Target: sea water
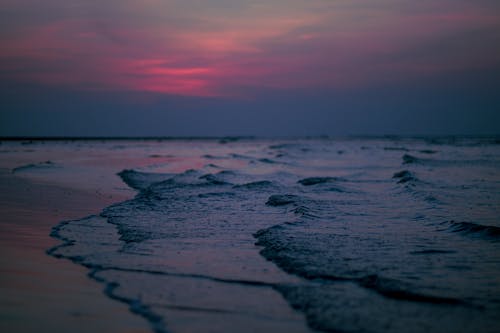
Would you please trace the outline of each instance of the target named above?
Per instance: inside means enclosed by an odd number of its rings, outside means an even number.
[[[278,140],[192,140],[145,143],[133,149],[124,144],[120,149],[130,155],[147,152],[150,157],[163,157],[158,162],[117,171],[122,180],[138,193],[133,199],[114,204],[96,215],[62,223],[54,228],[53,236],[63,240],[61,245],[49,251],[52,255],[70,259],[89,268],[93,278],[105,283],[107,296],[129,304],[132,310],[148,319],[155,332],[211,331],[215,332],[292,331],[379,332],[498,332],[500,328],[500,146],[497,138],[365,138],[337,139],[321,138]]]

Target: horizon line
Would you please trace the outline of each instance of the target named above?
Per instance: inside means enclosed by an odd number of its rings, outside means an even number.
[[[339,139],[495,139],[500,140],[500,134],[461,134],[439,135],[422,135],[418,134],[408,135],[384,134],[379,135],[373,134],[356,134],[352,135],[329,135],[275,136],[259,136],[253,135],[231,136],[172,136],[0,136],[0,141],[100,141],[104,140],[111,141],[132,141],[136,140],[143,141],[193,141],[216,140],[227,142],[233,142],[243,140],[268,140],[313,139],[328,139],[332,140]]]

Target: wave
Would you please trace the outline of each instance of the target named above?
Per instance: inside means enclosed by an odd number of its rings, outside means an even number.
[[[173,175],[169,174],[151,174],[141,173],[146,177],[145,185],[148,185],[156,194],[160,194],[168,189],[172,190],[184,188],[200,188],[204,187],[224,185],[226,186],[233,185],[230,180],[234,175],[232,172],[224,170],[214,174],[210,173],[203,173],[202,171],[190,169],[182,173]],[[132,185],[137,186],[133,182]],[[145,189],[143,187],[139,189]]]
[[[338,181],[340,181],[343,179],[336,177],[308,177],[310,178],[305,178],[298,181],[298,183],[299,183],[305,186],[309,186],[321,184],[330,183]]]
[[[149,173],[141,172],[130,169],[125,169],[117,174],[127,185],[134,189],[139,190],[145,189],[151,185],[159,182],[164,181],[174,176],[170,174],[161,174]]]
[[[429,295],[411,291],[412,285],[404,284],[400,281],[393,279],[384,278],[374,274],[362,278],[358,280],[361,286],[371,289],[386,297],[398,300],[402,300],[416,302],[421,302],[435,304],[448,304],[453,305],[464,304],[466,303],[462,300],[454,298]]]
[[[232,197],[236,196],[236,193],[232,192],[208,192],[206,193],[202,193],[198,194],[198,197],[201,198],[215,198],[228,197]]]
[[[477,236],[483,238],[487,239],[500,240],[500,227],[483,225],[475,223],[469,222],[460,222],[451,221],[447,222],[444,222],[450,226],[446,230],[467,235]]]
[[[406,154],[402,157],[404,165],[405,164],[417,163],[421,163],[422,161],[422,159],[416,157],[408,154]]]
[[[284,195],[273,195],[269,197],[266,203],[266,205],[271,206],[282,206],[290,204],[294,204],[300,201],[300,197],[296,195],[286,194]]]
[[[422,149],[424,150],[419,150],[420,153],[427,154],[434,154],[438,152],[436,150],[428,149]]]
[[[211,155],[212,154],[206,154],[201,156],[206,159],[217,159],[215,160],[225,159],[224,157]]]
[[[456,251],[447,250],[431,249],[427,249],[425,250],[411,251],[410,254],[417,255],[426,255],[443,254],[447,254],[456,253]]]
[[[53,162],[49,160],[46,161],[33,164],[29,164],[16,167],[11,170],[12,173],[16,173],[25,171],[36,170],[40,170],[56,168],[58,166]]]
[[[417,179],[410,171],[406,170],[404,170],[394,173],[393,177],[391,178],[399,179],[398,182],[400,184],[409,182],[414,181],[418,180]]]
[[[230,157],[235,159],[248,160],[252,160],[253,158],[249,156],[244,155],[236,153],[233,153],[229,154]]]
[[[287,149],[301,147],[301,145],[300,144],[292,143],[283,143],[279,144],[274,144],[269,146],[268,148],[271,149]]]
[[[384,147],[383,149],[386,151],[403,151],[407,152],[410,150],[404,147]]]
[[[277,188],[276,184],[271,181],[265,180],[261,181],[258,181],[246,183],[238,185],[234,185],[233,188],[240,189],[246,189],[253,190],[260,189],[264,189]]]
[[[429,144],[436,145],[447,145],[461,147],[476,147],[492,145],[498,145],[500,142],[500,138],[496,136],[490,137],[482,137],[453,136],[449,137],[440,137],[424,138],[424,141]]]
[[[422,158],[407,154],[402,155],[403,164],[428,165],[428,166],[441,167],[467,166],[477,166],[496,167],[500,167],[500,159],[461,159],[453,160]]]
[[[231,184],[219,178],[215,175],[211,174],[206,174],[204,175],[199,177],[199,179],[201,179],[205,180],[207,184],[218,185],[222,185]]]
[[[312,255],[320,254],[290,243],[282,241],[279,234],[285,230],[286,226],[274,226],[274,227],[258,231],[254,235],[257,239],[256,245],[265,247],[261,250],[261,254],[269,260],[273,262],[289,273],[298,275],[303,278],[310,280],[341,281],[350,281],[362,287],[370,289],[385,297],[398,300],[436,304],[448,304],[452,305],[467,304],[462,300],[451,297],[447,297],[422,293],[411,289],[416,289],[411,284],[374,274],[365,275],[353,274],[342,275],[326,273],[323,268],[315,267],[315,259],[309,257]],[[310,262],[301,261],[305,259]],[[309,256],[308,258],[303,258],[304,256]],[[341,257],[336,260],[342,260]]]
[[[278,162],[268,158],[262,158],[258,159],[258,161],[263,163],[270,164],[275,164],[280,163],[282,162]]]
[[[174,174],[155,174],[129,169],[118,174],[128,185],[138,190],[136,198],[107,207],[98,217],[109,228],[103,229],[88,221],[72,222],[63,227],[60,234],[69,240],[56,254],[100,271],[95,275],[103,278],[113,286],[120,285],[111,294],[120,297],[156,316],[148,320],[169,323],[176,316],[164,311],[183,311],[196,318],[194,312],[234,314],[268,315],[259,310],[277,290],[290,305],[304,313],[311,328],[327,331],[360,332],[399,332],[413,326],[429,332],[452,331],[487,331],[499,326],[498,317],[498,242],[482,242],[452,234],[452,232],[487,239],[499,239],[499,228],[482,225],[494,218],[496,206],[470,194],[458,185],[472,183],[475,189],[495,198],[499,182],[476,181],[476,167],[453,173],[455,166],[476,166],[470,162],[497,158],[492,148],[487,146],[487,154],[441,148],[438,160],[404,154],[408,166],[393,174],[403,153],[389,154],[379,147],[396,146],[424,154],[427,147],[420,142],[404,141],[379,143],[320,141],[312,143],[280,141],[279,145],[263,144],[249,146],[236,142],[225,145],[209,145],[203,150],[182,148],[187,160],[174,161],[164,169],[179,170],[191,161],[220,164],[214,156],[225,156],[218,169],[211,165]],[[477,223],[449,222],[444,226],[436,223],[455,216],[472,221],[460,206],[468,199],[481,209]],[[239,302],[251,298],[253,306],[249,311],[230,311],[235,303],[220,302],[220,297],[227,297]],[[255,297],[257,290],[239,289],[235,295],[226,285],[265,289],[264,297]],[[261,161],[271,156],[285,152],[282,164]],[[210,305],[197,303],[204,292],[211,293]],[[214,284],[223,284],[225,293],[212,293]],[[211,283],[199,293],[191,291],[200,286],[200,281]],[[183,303],[174,298],[194,295]],[[450,199],[444,204],[438,203],[436,197]],[[467,156],[468,161],[457,161],[455,156]],[[307,149],[311,159],[304,159],[303,149]],[[363,145],[370,145],[374,149],[362,150]],[[339,149],[350,153],[338,156]],[[471,315],[478,319],[469,325]],[[484,177],[496,178],[493,172]],[[405,185],[422,184],[419,188]],[[349,186],[347,191],[338,184]]]

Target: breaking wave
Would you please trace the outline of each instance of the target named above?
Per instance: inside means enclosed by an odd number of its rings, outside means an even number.
[[[500,251],[498,213],[500,198],[500,181],[496,166],[500,156],[497,145],[462,145],[439,143],[439,154],[434,154],[436,144],[425,139],[404,141],[389,139],[335,141],[330,139],[296,140],[273,142],[232,141],[228,144],[206,144],[202,150],[195,146],[174,157],[163,173],[150,173],[132,169],[124,170],[118,174],[128,186],[137,190],[135,198],[109,206],[98,215],[62,223],[54,228],[52,235],[63,243],[48,251],[51,255],[70,259],[89,268],[93,278],[104,283],[109,297],[128,304],[132,311],[146,317],[155,333],[212,329],[219,332],[248,331],[305,331],[376,332],[427,331],[496,332],[500,327]],[[415,152],[440,157],[433,160],[407,154]],[[268,157],[276,152],[280,153],[279,162]],[[400,151],[404,151],[402,171]],[[217,160],[217,168],[209,163]]]

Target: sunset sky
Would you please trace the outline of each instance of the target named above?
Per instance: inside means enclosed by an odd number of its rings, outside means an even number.
[[[406,134],[500,134],[500,0],[425,0],[419,1],[373,0],[271,0],[265,1],[227,0],[109,0],[0,0],[0,107],[0,136],[60,135],[165,136]]]

